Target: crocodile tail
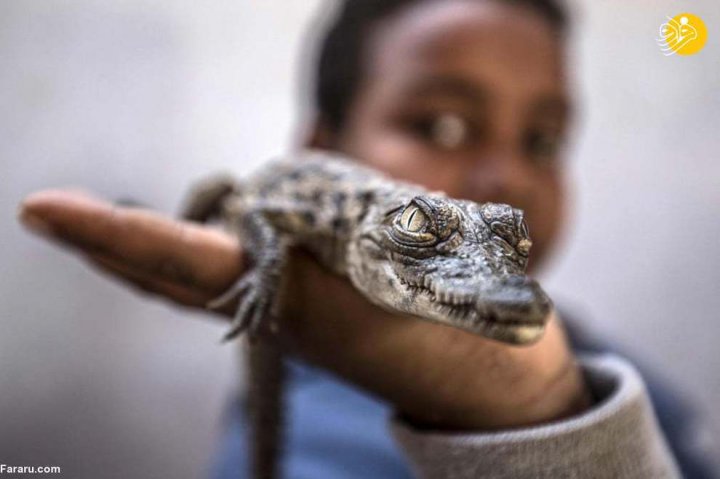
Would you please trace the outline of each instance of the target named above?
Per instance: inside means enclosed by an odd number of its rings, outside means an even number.
[[[251,477],[255,479],[275,479],[280,477],[280,461],[282,453],[284,418],[283,389],[286,372],[282,354],[276,346],[267,341],[251,341],[248,345],[248,364],[249,368],[248,395],[247,403],[251,437],[250,448]]]
[[[230,175],[222,174],[202,180],[193,187],[185,202],[181,212],[181,217],[189,221],[206,222],[220,216],[224,201],[230,196],[239,194],[239,185]]]

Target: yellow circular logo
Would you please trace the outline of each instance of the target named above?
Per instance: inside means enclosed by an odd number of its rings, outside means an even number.
[[[657,41],[666,56],[677,54],[682,55],[693,55],[703,49],[707,41],[707,29],[702,19],[694,14],[688,13],[682,13],[672,17],[667,17],[667,21],[660,26],[659,36]]]

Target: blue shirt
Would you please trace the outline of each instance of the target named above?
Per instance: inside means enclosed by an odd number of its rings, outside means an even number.
[[[413,477],[408,463],[389,434],[387,423],[392,411],[388,404],[361,391],[327,372],[309,366],[297,361],[287,361],[288,370],[286,390],[287,422],[284,432],[284,451],[281,468],[281,477],[293,479],[368,479],[409,479]],[[694,414],[675,393],[671,391],[649,374],[642,373],[662,429],[685,478],[699,479],[716,477],[707,459],[693,447]],[[236,479],[240,477],[249,477],[247,424],[242,399],[236,398],[231,401],[225,422],[227,426],[212,476],[215,479]],[[572,323],[564,321],[574,350],[589,352],[619,352],[592,337]]]

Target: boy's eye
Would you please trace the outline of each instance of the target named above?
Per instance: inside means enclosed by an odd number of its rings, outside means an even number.
[[[525,142],[525,149],[527,154],[534,160],[543,163],[552,164],[559,154],[559,150],[562,142],[560,136],[554,133],[538,131],[534,131],[527,134]]]
[[[448,113],[436,115],[415,122],[413,126],[417,133],[421,135],[423,139],[429,142],[438,148],[446,150],[455,150],[461,148],[466,145],[471,141],[471,129],[470,122],[458,114]]]

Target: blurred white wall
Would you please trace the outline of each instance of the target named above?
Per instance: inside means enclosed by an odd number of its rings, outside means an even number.
[[[711,412],[715,429],[720,423],[716,403],[720,393],[720,233],[720,31],[720,8],[715,0],[632,2],[584,0],[575,4],[577,41],[573,55],[581,105],[576,142],[570,154],[576,202],[565,247],[560,249],[555,267],[548,271],[548,285],[555,298],[585,313],[592,324],[675,383],[678,389],[694,396]],[[665,18],[684,12],[696,13],[705,21],[710,35],[705,49],[691,57],[663,57],[654,41]]]
[[[146,299],[96,275],[86,265],[22,231],[15,221],[16,206],[25,194],[49,186],[77,185],[109,198],[131,197],[173,213],[192,179],[222,168],[242,173],[290,146],[296,131],[299,52],[309,18],[327,5],[319,1],[255,0],[200,2],[180,1],[0,0],[0,385],[0,461],[12,465],[60,464],[69,478],[203,477],[221,426],[221,410],[234,385],[236,371],[233,348],[217,346],[224,327],[199,315]],[[720,12],[715,1],[595,2],[584,0],[574,8],[579,14],[573,53],[582,106],[570,162],[577,200],[566,242],[545,277],[552,295],[585,315],[588,322],[643,358],[710,409],[720,392],[719,360],[720,258],[717,248],[720,231],[720,136]],[[691,58],[663,57],[654,42],[660,22],[686,8],[704,18],[711,36],[704,51]]]

